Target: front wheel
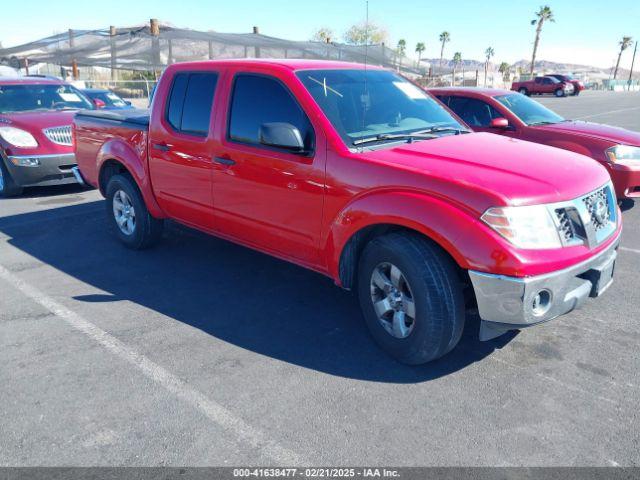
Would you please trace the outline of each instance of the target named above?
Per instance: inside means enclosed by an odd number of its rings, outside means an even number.
[[[126,247],[133,249],[145,249],[160,241],[163,229],[163,221],[152,217],[147,208],[140,192],[133,180],[129,176],[117,174],[110,178],[106,190],[106,211],[108,220],[117,236]]]
[[[366,246],[359,263],[358,280],[358,296],[366,323],[376,342],[388,353],[402,363],[415,365],[432,361],[446,354],[456,346],[462,334],[465,317],[463,297],[457,271],[452,260],[436,245],[419,235],[410,233],[393,233],[375,239]]]
[[[529,95],[529,93],[527,89],[523,87],[522,87],[517,91],[521,94],[527,96]]]
[[[563,89],[559,88],[554,91],[556,97],[564,97],[565,95],[565,93]]]
[[[6,167],[1,157],[0,160],[0,198],[6,198],[19,195],[23,193],[23,188],[15,183],[10,173]]]
[[[580,90],[576,89],[575,89],[573,93],[573,96],[578,96],[580,94]]]

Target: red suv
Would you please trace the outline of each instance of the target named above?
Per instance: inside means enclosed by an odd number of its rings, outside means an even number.
[[[77,181],[72,170],[76,163],[72,144],[71,125],[74,114],[80,109],[94,109],[92,103],[76,88],[56,79],[27,77],[0,78],[0,196],[19,195],[25,186],[72,183]]]
[[[591,157],[606,167],[613,181],[618,198],[640,198],[640,133],[605,125],[582,121],[565,119],[537,102],[521,94],[499,89],[465,88],[438,88],[429,90],[434,95],[466,122],[474,131],[495,133],[505,136],[565,149]]]

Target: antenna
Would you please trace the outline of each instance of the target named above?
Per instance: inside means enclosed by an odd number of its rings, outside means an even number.
[[[368,54],[369,32],[369,1],[367,0],[365,2],[365,37],[364,60],[364,90],[361,99],[363,111],[362,116],[362,132],[365,128],[365,119],[367,108],[368,97],[367,78],[367,66]]]

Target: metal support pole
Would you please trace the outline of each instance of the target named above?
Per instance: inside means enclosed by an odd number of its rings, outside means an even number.
[[[254,49],[255,58],[260,58],[260,54],[261,54],[259,46],[255,46]],[[258,26],[254,26],[253,29],[253,33],[257,35],[259,34],[259,28]]]
[[[78,66],[75,58],[74,56],[71,60],[72,70],[72,76],[73,80],[78,80],[79,76]],[[68,32],[69,44],[69,48],[71,52],[73,51],[75,47],[75,43],[74,34],[72,29],[69,29]]]
[[[110,55],[111,73],[110,71],[111,80],[113,81],[117,80],[117,53],[116,42],[115,38],[117,33],[115,26],[110,26],[109,30],[110,40]]]
[[[170,39],[168,39],[168,57],[167,64],[170,65],[173,63],[172,41],[171,39]]]
[[[213,43],[210,39],[210,41],[208,41],[208,56],[209,60],[212,60],[213,58]]]
[[[151,47],[151,53],[153,70],[157,79],[158,73],[157,71],[160,67],[161,62],[160,59],[160,46],[159,42],[160,30],[159,24],[157,19],[152,18],[150,21]]]

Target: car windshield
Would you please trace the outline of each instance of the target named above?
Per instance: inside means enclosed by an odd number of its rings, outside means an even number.
[[[413,84],[392,72],[380,70],[311,70],[297,72],[298,76],[349,148],[358,144],[421,140],[467,131],[452,115],[435,100]],[[419,135],[428,131],[429,135]]]
[[[93,109],[92,103],[77,89],[71,85],[55,84],[12,84],[10,85],[0,85],[0,113],[21,112],[45,110],[88,109]]]
[[[539,125],[563,122],[565,119],[537,102],[524,95],[518,93],[495,96],[495,99],[515,114],[521,120],[528,125]]]
[[[91,98],[94,99],[98,99],[104,102],[106,107],[115,107],[120,108],[128,106],[126,102],[115,93],[110,91],[100,91],[96,92],[89,91],[85,93]]]

